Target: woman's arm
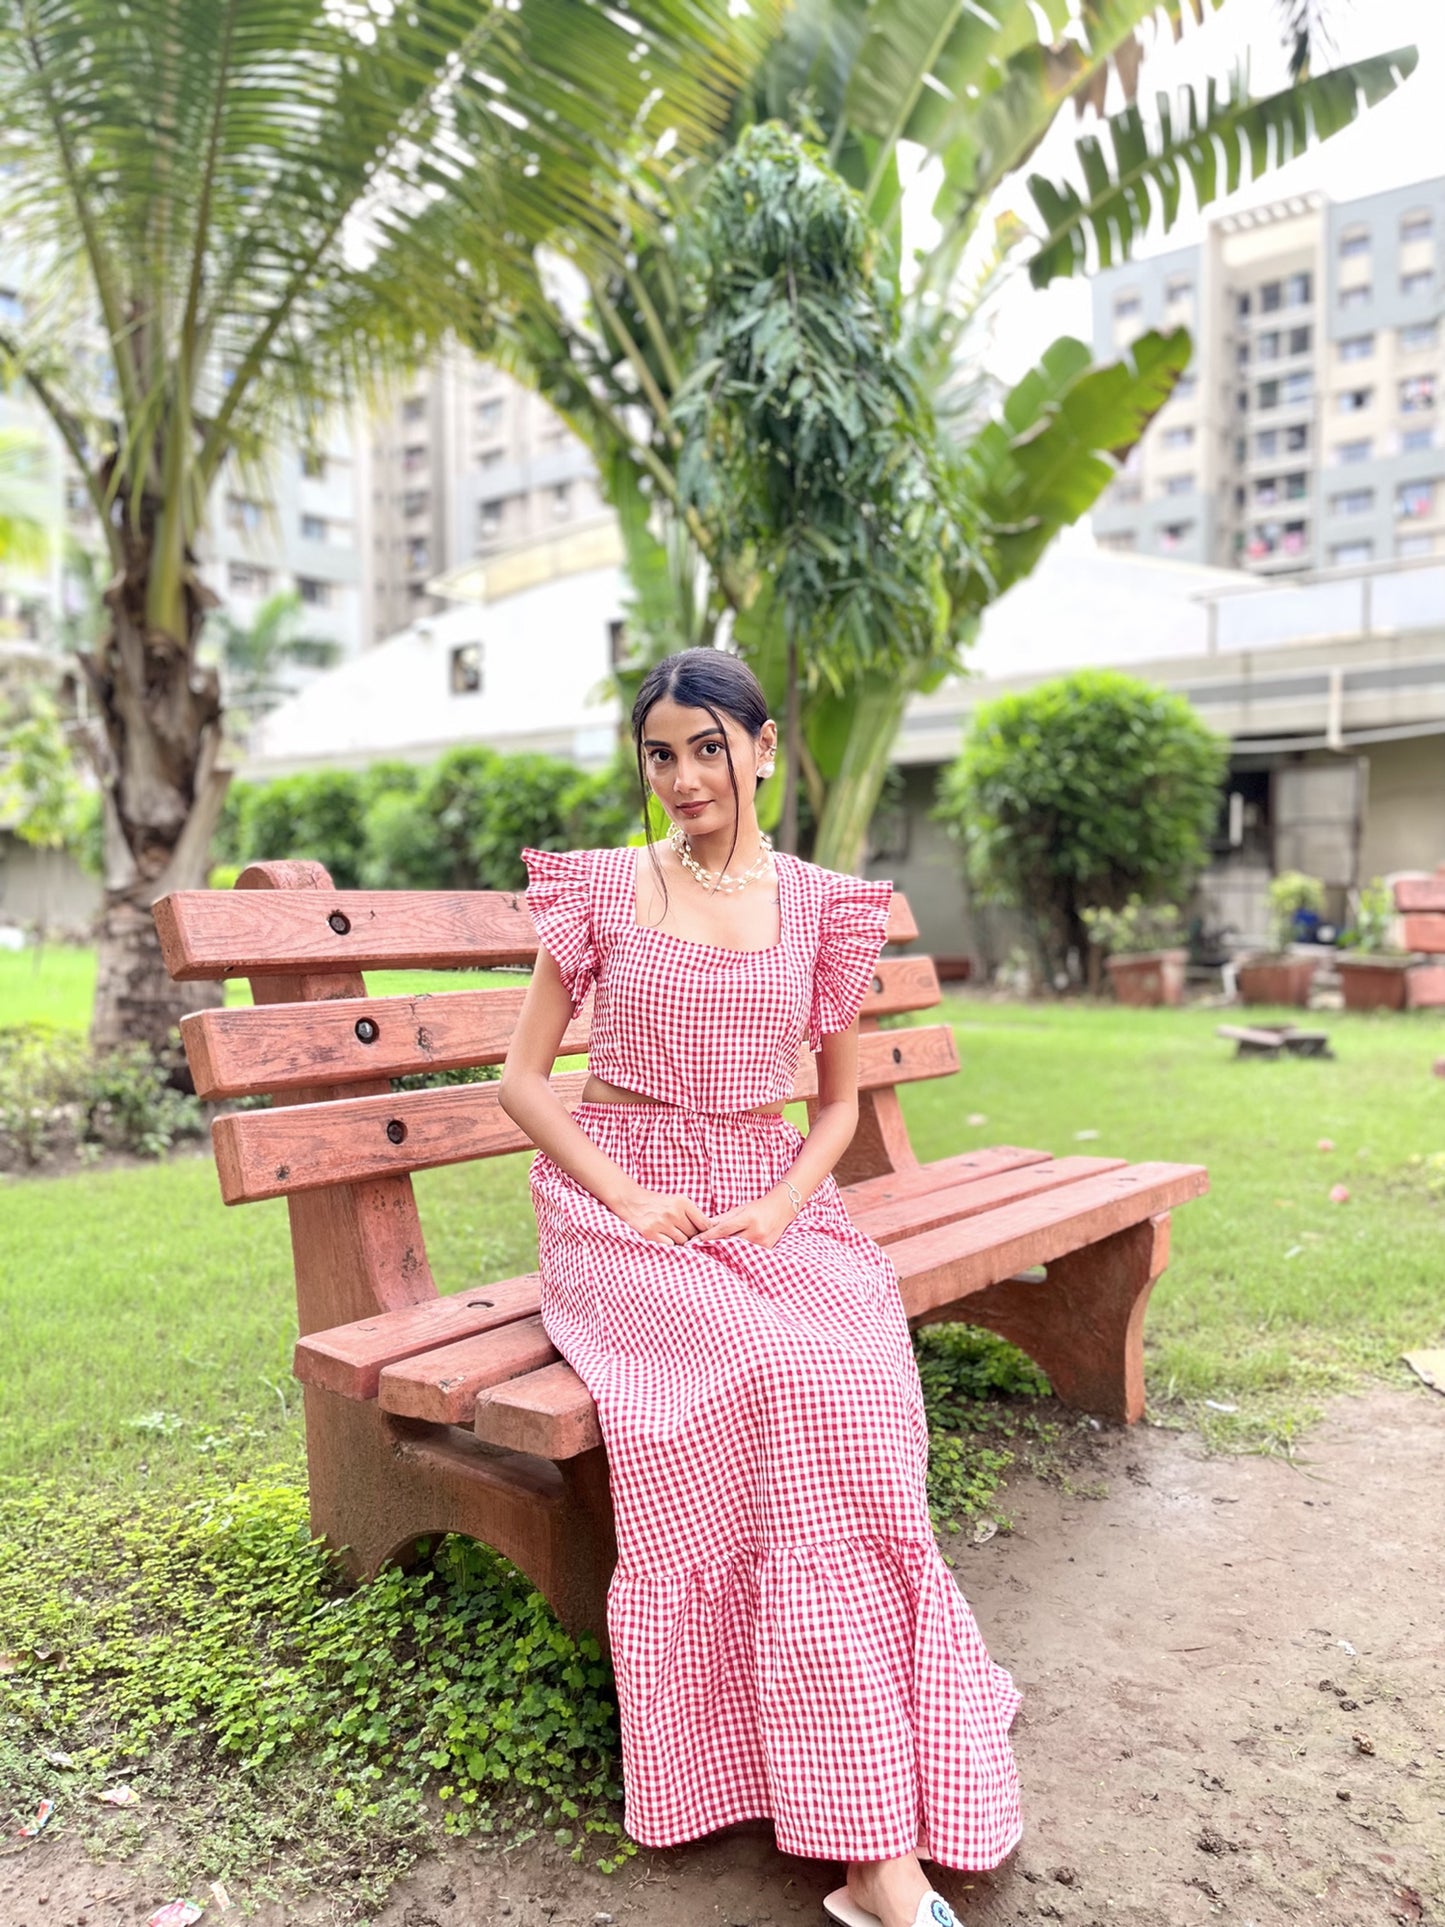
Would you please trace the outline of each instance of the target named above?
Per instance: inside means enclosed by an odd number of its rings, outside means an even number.
[[[800,1152],[783,1180],[761,1198],[742,1205],[704,1226],[702,1236],[741,1236],[769,1247],[776,1243],[796,1214],[788,1185],[789,1181],[804,1201],[831,1172],[856,1132],[859,1110],[857,1081],[858,1021],[856,1017],[845,1030],[824,1034],[816,1056],[818,1076],[818,1108]]]
[[[539,945],[534,970],[503,1068],[499,1089],[499,1105],[538,1148],[614,1212],[647,1237],[680,1243],[706,1222],[706,1214],[686,1199],[646,1191],[594,1144],[559,1101],[548,1083],[561,1041],[572,1016],[571,999],[555,959]]]

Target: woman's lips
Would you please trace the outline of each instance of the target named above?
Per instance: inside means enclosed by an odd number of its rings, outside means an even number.
[[[692,816],[709,806],[709,800],[706,799],[694,805],[678,805],[679,814]]]

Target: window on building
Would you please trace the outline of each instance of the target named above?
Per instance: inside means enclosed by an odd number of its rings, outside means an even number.
[[[1330,498],[1331,512],[1337,515],[1352,515],[1370,513],[1374,505],[1374,491],[1370,489],[1357,489],[1333,494]]]
[[[1329,554],[1331,563],[1336,566],[1358,566],[1369,563],[1373,558],[1373,545],[1369,540],[1332,545]]]
[[[1435,538],[1426,532],[1397,536],[1395,546],[1396,556],[1401,559],[1410,559],[1434,555],[1435,550]]]
[[[1179,401],[1190,399],[1196,394],[1198,385],[1197,375],[1191,373],[1186,373],[1176,382],[1170,400]]]
[[[272,586],[272,571],[252,564],[233,562],[228,565],[227,577],[229,589],[233,592],[261,596],[270,595]]]
[[[402,416],[405,423],[415,423],[425,419],[427,408],[426,396],[421,395],[408,397],[403,404]]]
[[[479,533],[484,538],[493,538],[502,531],[505,517],[505,498],[498,498],[482,502],[479,507]]]
[[[1372,287],[1367,283],[1339,290],[1338,305],[1343,309],[1353,309],[1369,305],[1372,299]]]
[[[1432,270],[1422,270],[1403,274],[1400,278],[1400,292],[1405,295],[1413,295],[1426,292],[1431,288],[1434,279]]]
[[[414,579],[405,584],[408,604],[412,611],[419,614],[430,599],[425,581],[420,579]]]
[[[1429,239],[1433,232],[1433,214],[1429,209],[1410,211],[1402,217],[1400,229],[1400,240],[1404,245]]]
[[[1340,391],[1336,397],[1337,410],[1344,413],[1364,411],[1370,405],[1373,391],[1369,388],[1360,388],[1352,390]]]
[[[1304,370],[1285,376],[1281,385],[1281,397],[1284,403],[1289,404],[1298,403],[1309,399],[1312,394],[1312,372]]]
[[[1278,380],[1270,380],[1260,384],[1257,391],[1257,406],[1261,409],[1269,409],[1277,406],[1280,398],[1280,384]]]
[[[1286,474],[1284,491],[1286,499],[1303,499],[1308,491],[1307,474],[1297,471]]]
[[[1261,362],[1275,360],[1280,356],[1282,336],[1278,330],[1263,331],[1256,340],[1257,357]]]
[[[503,420],[504,403],[501,397],[485,399],[478,405],[477,414],[479,427],[484,430],[496,430]]]
[[[1246,368],[1251,360],[1251,351],[1249,341],[1240,339],[1236,346],[1236,366],[1241,369]],[[1265,359],[1262,355],[1259,359]]]
[[[1400,443],[1402,452],[1416,452],[1430,449],[1433,445],[1434,431],[1429,427],[1405,429],[1401,434]]]
[[[1339,238],[1338,253],[1341,258],[1353,258],[1367,254],[1370,250],[1370,235],[1367,228],[1355,227],[1344,231]]]
[[[254,499],[230,493],[226,499],[226,523],[231,529],[251,534],[260,528],[264,519],[265,505]]]
[[[1141,313],[1141,298],[1135,291],[1115,296],[1113,314],[1115,322],[1127,321],[1137,318]]]
[[[1399,407],[1401,413],[1417,413],[1431,411],[1435,406],[1436,389],[1434,372],[1409,376],[1399,383]]]
[[[1285,284],[1285,301],[1287,306],[1307,305],[1312,299],[1312,282],[1309,272],[1297,272],[1287,277]]]
[[[1249,401],[1248,389],[1241,388],[1236,391],[1236,410],[1241,413],[1247,412]]]
[[[1401,519],[1417,519],[1431,515],[1434,509],[1435,485],[1433,481],[1403,483],[1396,491],[1396,516]]]
[[[1236,296],[1236,316],[1241,319],[1248,318],[1251,312],[1251,297],[1249,293],[1241,293]]]
[[[1374,352],[1374,334],[1364,334],[1341,339],[1338,345],[1339,358],[1343,361],[1356,361],[1371,357]]]
[[[428,452],[425,444],[409,444],[403,450],[403,468],[405,472],[412,473],[419,472],[428,466]]]
[[[1167,304],[1174,305],[1191,300],[1193,293],[1193,282],[1189,276],[1172,276],[1165,281],[1165,299]]]
[[[1294,327],[1289,331],[1288,349],[1291,356],[1309,352],[1312,340],[1312,329],[1308,326]]]
[[[1269,313],[1278,311],[1282,305],[1282,288],[1280,283],[1276,281],[1261,285],[1259,292],[1259,312]]]
[[[303,451],[300,458],[300,467],[302,475],[311,479],[324,480],[327,472],[327,461],[324,455],[315,451]]]
[[[409,537],[406,542],[406,564],[408,572],[413,573],[425,571],[429,568],[429,544],[425,536]]]
[[[1265,477],[1257,479],[1254,485],[1254,498],[1256,503],[1262,505],[1273,505],[1279,498],[1279,486],[1277,477]]]
[[[1271,429],[1257,432],[1255,436],[1255,452],[1258,457],[1269,458],[1277,454],[1279,439],[1278,430]]]
[[[1187,448],[1194,443],[1194,428],[1190,426],[1179,426],[1163,430],[1163,447],[1172,449]]]
[[[302,603],[309,606],[322,607],[330,605],[332,584],[322,579],[299,575],[296,579],[297,592]]]
[[[607,621],[607,633],[610,665],[615,668],[625,659],[628,648],[628,641],[625,621],[620,618],[612,618]]]
[[[568,518],[572,513],[573,506],[572,497],[572,486],[570,482],[564,482],[551,487],[551,501],[553,517],[559,520]]]
[[[14,289],[0,286],[0,321],[12,324],[19,324],[24,320],[25,306],[22,296]]]
[[[1234,506],[1237,511],[1244,508],[1246,500],[1246,489],[1241,485],[1236,485],[1233,491],[1233,498]]]
[[[505,459],[505,450],[500,447],[494,447],[482,451],[479,465],[483,471],[499,468]]]
[[[1162,484],[1162,494],[1172,496],[1194,493],[1196,485],[1195,478],[1191,473],[1164,477]]]
[[[1236,437],[1234,444],[1234,460],[1237,466],[1242,466],[1246,460],[1247,446],[1245,437]]]
[[[1166,553],[1175,552],[1185,545],[1192,537],[1194,525],[1191,521],[1162,524],[1159,531],[1159,546],[1161,551]]]
[[[421,489],[405,491],[402,497],[403,515],[408,518],[418,516],[426,512],[429,506],[429,491]]]
[[[1309,429],[1307,424],[1296,424],[1286,428],[1284,436],[1284,446],[1287,452],[1300,452],[1309,446]]]
[[[324,543],[328,540],[329,526],[326,518],[311,514],[302,514],[300,527],[302,539]]]
[[[1110,501],[1119,506],[1131,506],[1139,503],[1142,498],[1142,488],[1138,478],[1122,477],[1113,483],[1110,490]]]
[[[1439,322],[1432,321],[1403,327],[1398,332],[1398,344],[1401,351],[1409,353],[1434,350],[1439,343]]]
[[[1370,439],[1365,438],[1335,444],[1334,454],[1336,462],[1346,465],[1370,461],[1372,455],[1372,443]]]
[[[450,653],[450,688],[452,694],[479,693],[483,688],[483,670],[482,647],[481,643],[470,643],[454,647]]]

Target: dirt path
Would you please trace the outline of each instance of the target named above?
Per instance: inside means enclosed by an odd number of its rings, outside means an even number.
[[[1445,1397],[1384,1389],[1336,1402],[1304,1447],[1306,1464],[1206,1457],[1194,1438],[1144,1427],[1100,1437],[1097,1466],[1108,1496],[1084,1500],[1020,1478],[1004,1499],[1016,1529],[982,1547],[950,1547],[992,1652],[1013,1671],[1026,1696],[1015,1735],[1025,1786],[1026,1838],[1007,1864],[989,1876],[937,1872],[937,1883],[971,1927],[1052,1921],[1079,1927],[1184,1927],[1218,1918],[1246,1927],[1387,1927],[1393,1922],[1445,1924]],[[610,1880],[537,1852],[456,1847],[398,1884],[376,1927],[693,1927],[812,1927],[839,1869],[778,1854],[763,1823],[672,1851],[642,1853]],[[66,1833],[0,1865],[2,1927],[142,1921],[161,1896],[131,1868],[94,1865]],[[356,1919],[339,1896],[299,1909],[264,1906],[253,1918],[266,1927]]]

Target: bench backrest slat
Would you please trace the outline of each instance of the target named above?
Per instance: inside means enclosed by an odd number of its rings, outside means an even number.
[[[387,968],[479,969],[534,962],[537,935],[521,892],[345,891],[287,888],[181,891],[160,898],[153,910],[167,970],[175,980],[211,980],[309,972]],[[911,943],[919,934],[904,897],[895,891],[890,910],[888,941]]]
[[[500,1063],[505,1059],[526,992],[521,986],[205,1010],[182,1019],[181,1032],[199,1097],[209,1100],[266,1093],[283,1094],[318,1085],[335,1085]],[[873,1017],[933,1007],[941,1000],[934,966],[928,957],[881,960],[862,1014]],[[570,1024],[561,1041],[559,1055],[585,1053],[590,1046],[590,1001]]]
[[[371,1180],[435,1166],[495,1156],[528,1148],[530,1141],[500,1108],[495,1081],[235,1113],[216,1120],[213,1139],[224,1201],[237,1203]],[[888,1089],[904,1081],[950,1075],[959,1068],[952,1028],[942,1025],[867,1033],[859,1038],[859,1092]],[[588,1073],[576,1071],[554,1075],[551,1086],[570,1111],[580,1100]],[[816,1063],[807,1050],[801,1053],[794,1097],[816,1099]]]

